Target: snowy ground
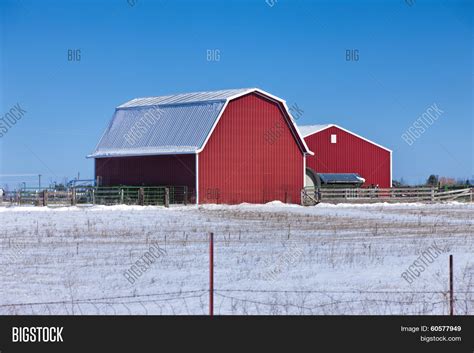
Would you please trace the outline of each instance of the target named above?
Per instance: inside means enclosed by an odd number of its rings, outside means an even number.
[[[215,233],[215,314],[446,314],[448,310],[448,255],[454,254],[455,310],[458,314],[474,314],[474,205],[458,203],[440,204],[419,204],[319,205],[312,208],[271,203],[266,205],[223,206],[219,205],[176,207],[103,206],[50,208],[34,207],[0,207],[0,314],[208,314],[208,231]],[[164,250],[153,264],[147,264],[145,273],[135,279],[133,285],[123,274],[147,252],[156,244]],[[423,252],[431,249],[437,251],[422,273],[408,282],[401,276]]]

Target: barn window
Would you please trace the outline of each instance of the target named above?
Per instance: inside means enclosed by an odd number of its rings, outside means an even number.
[[[331,143],[335,144],[336,142],[337,144],[337,135],[335,134],[331,134]]]

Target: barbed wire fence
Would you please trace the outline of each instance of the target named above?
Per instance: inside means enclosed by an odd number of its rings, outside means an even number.
[[[217,285],[212,291],[214,298],[214,314],[219,315],[393,315],[411,314],[424,315],[450,315],[450,290],[426,291],[380,290],[297,290],[238,288],[227,288]],[[209,315],[209,298],[211,291],[208,287],[199,289],[160,292],[136,295],[109,296],[90,298],[69,298],[57,301],[38,301],[0,304],[0,315]],[[456,315],[465,315],[474,313],[474,293],[470,284],[466,290],[456,291],[454,299],[454,311]],[[202,239],[189,239],[184,233],[180,239],[164,239],[162,244],[179,244],[185,247],[194,244],[206,244],[209,240],[204,235]],[[231,235],[230,231],[220,238],[219,244],[225,248],[241,242],[241,233]],[[311,239],[292,239],[290,230],[280,229],[282,233],[280,238],[271,240],[277,243],[290,239],[292,243],[306,245]],[[255,243],[257,239],[247,239],[246,243]],[[136,251],[144,250],[137,247]]]
[[[214,294],[215,298],[214,311],[216,315],[401,315],[405,314],[432,315],[449,315],[449,301],[447,292],[427,291],[322,291],[227,289],[215,289]],[[208,304],[209,289],[201,289],[176,292],[165,292],[152,294],[129,296],[116,296],[56,301],[33,302],[0,304],[0,315],[209,315]],[[473,291],[457,292],[455,300],[455,314],[466,315],[473,311],[474,302]]]

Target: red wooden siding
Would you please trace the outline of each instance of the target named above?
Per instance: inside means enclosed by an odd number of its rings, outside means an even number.
[[[308,167],[319,173],[357,173],[362,177],[366,179],[364,186],[377,185],[382,188],[387,188],[391,186],[391,159],[390,152],[367,141],[336,127],[330,127],[305,138],[309,149],[316,154],[313,156],[307,156],[307,167]],[[331,143],[331,134],[337,134],[337,142],[334,144]]]
[[[243,202],[256,203],[263,203],[275,200],[296,203],[300,203],[300,191],[303,186],[303,154],[288,123],[288,118],[279,104],[257,94],[250,94],[230,101],[208,142],[204,149],[198,156],[199,174],[199,203],[219,203],[234,204]]]
[[[187,186],[190,191],[195,189],[195,154],[185,154],[183,155],[141,156],[137,157],[127,157],[99,158],[95,159],[95,175],[100,177],[101,181],[101,185],[106,186],[125,185],[132,186],[158,186],[162,185]]]

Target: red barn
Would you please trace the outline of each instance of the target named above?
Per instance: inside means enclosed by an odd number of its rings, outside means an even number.
[[[334,124],[328,124],[324,125],[299,126],[300,131],[311,151],[314,151],[314,155],[307,157],[307,167],[317,173],[352,173],[357,174],[366,180],[363,186],[377,185],[381,188],[388,188],[392,186],[392,151],[389,149]]]
[[[220,203],[233,204],[245,202],[262,203],[277,200],[298,204],[305,177],[305,156],[311,153],[295,125],[284,100],[256,88],[182,94],[167,96],[134,99],[116,108],[113,118],[93,153],[89,157],[95,159],[95,175],[103,186],[129,185],[152,186],[164,185],[175,186],[187,186],[190,191],[194,191],[196,203]]]

